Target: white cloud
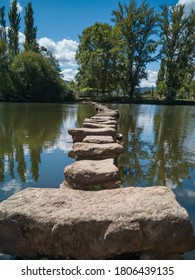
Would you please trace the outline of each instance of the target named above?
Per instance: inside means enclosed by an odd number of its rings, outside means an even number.
[[[64,80],[73,80],[74,79],[76,74],[77,74],[78,70],[76,69],[65,69],[61,71],[62,77]]]
[[[23,9],[23,8],[19,2],[17,2],[17,6],[19,14],[20,13],[22,13]],[[11,0],[10,2],[10,6],[12,4],[13,0]]]
[[[64,39],[60,41],[55,42],[55,41],[49,38],[44,37],[44,38],[39,39],[38,42],[40,45],[41,46],[45,47],[49,50],[52,51],[53,55],[58,59],[60,66],[69,67],[73,67],[77,66],[76,60],[75,59],[75,55],[78,47],[78,43],[77,42],[72,40]]]
[[[12,179],[12,180],[4,184],[4,187],[1,189],[6,192],[10,192],[11,191],[12,193],[16,193],[20,191],[21,191],[22,187],[20,183],[18,183],[16,179]]]
[[[21,13],[22,13],[23,9],[19,2],[17,4],[18,12]]]
[[[183,4],[181,5],[185,4],[185,7],[186,15],[189,15],[193,8],[195,11],[195,0],[179,0],[177,4]]]
[[[61,132],[59,137],[56,143],[51,147],[46,148],[46,153],[51,153],[56,150],[58,149],[64,152],[65,153],[67,153],[72,150],[72,144],[73,146],[72,138],[68,133],[68,129],[71,127],[75,127],[77,122],[77,111],[72,111],[70,115],[63,121],[63,124],[61,128]]]
[[[157,71],[148,70],[147,73],[148,71],[148,80],[142,80],[141,85],[141,87],[150,87],[154,86],[154,87],[156,86],[156,82],[158,73]]]
[[[19,32],[19,45],[21,49],[23,49],[23,45],[25,42],[25,35],[21,32]]]

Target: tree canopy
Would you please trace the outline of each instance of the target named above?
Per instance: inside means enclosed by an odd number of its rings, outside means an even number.
[[[34,11],[33,13],[32,3],[28,3],[27,7],[25,9],[25,28],[24,32],[25,36],[25,41],[24,46],[25,50],[29,50],[38,51],[39,49],[36,39],[37,31],[37,27],[34,26],[34,16],[33,18]]]
[[[113,18],[112,19],[115,24],[115,27],[118,33],[118,38],[117,42],[118,50],[118,56],[120,60],[119,66],[120,66],[121,79],[120,84],[123,89],[131,98],[134,96],[136,87],[139,87],[142,79],[147,79],[147,73],[146,68],[147,64],[156,60],[157,58],[154,54],[156,50],[158,43],[153,39],[152,35],[156,34],[156,30],[155,28],[157,23],[158,17],[153,8],[152,8],[145,2],[141,3],[138,7],[135,0],[131,0],[129,5],[119,3],[118,10],[114,10],[112,13]]]
[[[166,6],[162,6],[162,12],[160,18],[160,27],[161,51],[161,64],[160,69],[158,74],[157,85],[157,90],[169,100],[174,100],[182,87],[185,87],[185,85],[190,83],[194,76],[194,72],[195,68],[194,66],[195,50],[195,13],[192,11],[188,17],[185,16],[185,5],[177,5],[170,8]]]
[[[77,80],[79,84],[83,87],[87,87],[92,89],[95,93],[99,93],[104,94],[105,92],[109,92],[115,88],[116,80],[117,76],[116,67],[116,52],[114,52],[114,43],[113,28],[108,24],[102,24],[97,22],[93,25],[83,30],[82,36],[79,36],[80,42],[76,56],[77,61],[79,66],[79,71],[77,76]]]
[[[19,49],[19,33],[21,17],[18,8],[18,2],[14,0],[11,5],[8,15],[10,25],[8,29],[8,37],[6,32],[5,7],[0,7],[0,100],[7,101],[18,101],[41,102],[61,102],[72,97],[72,91],[66,86],[65,81],[63,81],[60,75],[60,68],[58,62],[51,52],[47,50],[43,51],[39,46],[36,37],[37,31],[37,27],[34,26],[34,11],[30,2],[25,9],[25,13],[24,22],[25,26],[24,30],[25,38],[25,42],[22,50]]]
[[[18,10],[17,4],[17,0],[14,0],[11,5],[11,6],[10,10],[8,14],[10,25],[9,29],[8,30],[8,41],[10,54],[13,56],[19,53],[19,36],[20,23],[21,19],[20,14]]]

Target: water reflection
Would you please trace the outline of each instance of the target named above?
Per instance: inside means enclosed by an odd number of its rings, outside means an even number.
[[[21,182],[25,182],[26,180],[27,165],[25,159],[25,155],[29,154],[29,158],[31,165],[30,170],[34,181],[38,181],[39,175],[39,165],[41,162],[41,156],[42,150],[54,144],[60,133],[60,129],[63,113],[63,107],[60,106],[52,107],[52,111],[48,111],[48,107],[41,104],[31,105],[33,104],[1,104],[0,111],[0,181],[4,181],[5,175],[5,171],[8,171],[11,178],[15,179],[15,172],[18,172]]]
[[[125,153],[119,157],[118,162],[120,170],[120,174],[125,186],[134,185],[148,186],[149,185],[165,185],[171,188],[182,187],[185,179],[185,186],[193,175],[195,167],[195,142],[193,138],[195,134],[195,124],[194,107],[180,106],[166,106],[144,105],[117,105],[121,114],[119,127],[120,131],[124,136],[124,143]]]
[[[85,117],[91,117],[94,113],[93,108],[86,104],[40,104],[0,103],[0,201],[4,200],[14,193],[19,191],[27,187],[59,187],[59,185],[64,179],[64,167],[72,163],[74,159],[67,157],[72,148],[72,138],[68,133],[68,129],[74,127],[81,125]]]

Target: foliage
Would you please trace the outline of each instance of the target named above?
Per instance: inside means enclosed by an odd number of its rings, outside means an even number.
[[[191,94],[195,100],[195,80],[192,80],[190,84],[190,90]]]
[[[45,48],[44,53],[42,50],[42,54],[49,59],[49,60],[51,64],[56,70],[60,75],[61,70],[58,60],[56,59],[52,52],[46,49]]]
[[[115,88],[116,84],[116,53],[114,53],[113,48],[114,43],[113,40],[113,28],[108,24],[104,24],[96,22],[95,24],[83,30],[82,34],[79,38],[80,42],[76,56],[77,61],[79,66],[79,71],[77,77],[78,84],[82,87],[87,88],[85,87],[92,88],[94,93],[99,93],[103,94],[111,91]]]
[[[11,5],[11,6],[10,10],[8,14],[10,25],[10,27],[8,31],[9,47],[9,49],[11,56],[15,55],[19,53],[19,38],[18,36],[20,27],[20,23],[21,19],[20,14],[18,11],[17,2],[17,0],[14,0]]]
[[[195,23],[195,13],[191,12],[190,16],[186,17],[185,14],[185,9],[184,5],[177,5],[170,8],[163,5],[160,21],[160,26],[161,32],[160,34],[162,47],[160,52],[162,60],[157,82],[157,89],[160,94],[164,95],[166,99],[170,100],[170,101],[175,99],[179,91],[182,87],[185,88],[185,84],[189,84],[192,79],[194,75],[194,66],[195,44]]]
[[[60,69],[59,64],[51,52],[44,50],[44,55],[42,50],[40,49],[36,39],[37,28],[34,25],[33,10],[32,5],[30,2],[25,9],[25,36],[24,51],[19,50],[19,31],[21,18],[17,7],[18,1],[14,0],[10,8],[8,15],[10,23],[10,26],[8,30],[8,38],[6,38],[5,6],[0,8],[0,81],[1,79],[0,88],[0,100],[9,101],[19,101],[42,102],[60,102],[73,99],[73,92],[60,77]]]
[[[0,8],[0,40],[2,40],[6,41],[6,27],[5,12],[5,8],[4,6]]]
[[[157,58],[154,54],[158,44],[151,36],[156,33],[155,28],[158,17],[155,13],[153,9],[145,2],[141,3],[138,7],[135,0],[132,0],[128,5],[119,3],[119,9],[112,12],[113,17],[113,21],[115,24],[116,32],[118,32],[118,37],[117,44],[120,63],[119,62],[120,69],[119,71],[121,74],[120,84],[124,91],[129,94],[131,98],[134,96],[136,87],[139,87],[141,80],[147,78],[147,74],[146,67],[147,63],[155,61]]]
[[[14,59],[11,68],[13,75],[14,83],[16,88],[17,96],[20,100],[30,101],[37,102],[57,102],[62,101],[62,93],[64,89],[62,82],[56,70],[50,63],[48,59],[44,57],[39,53],[34,52],[30,51],[26,51],[17,55]]]
[[[28,3],[28,5],[25,9],[25,32],[24,30],[25,37],[25,41],[24,46],[25,50],[29,50],[38,51],[39,49],[39,47],[36,40],[37,28],[38,27],[34,27],[34,19],[33,14],[34,14],[33,10],[32,5],[31,3]]]
[[[0,40],[0,100],[9,100],[12,90],[13,90],[12,85],[10,74],[9,63],[9,57],[6,43],[4,40]]]

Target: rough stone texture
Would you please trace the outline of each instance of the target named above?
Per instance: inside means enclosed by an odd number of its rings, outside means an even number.
[[[117,121],[116,120],[104,121],[97,121],[93,119],[89,118],[86,118],[84,121],[84,123],[99,123],[107,125],[115,125],[117,128]]]
[[[90,118],[94,120],[97,122],[111,121],[115,121],[115,118],[107,116],[98,116],[96,115]]]
[[[85,137],[89,135],[102,135],[115,137],[116,133],[115,129],[111,128],[101,128],[97,129],[83,128],[75,128],[73,129],[69,129],[68,132],[72,137],[73,138],[73,142],[82,142]]]
[[[115,143],[102,144],[88,143],[78,142],[74,144],[73,145],[73,152],[75,153],[76,157],[77,160],[86,159],[103,159],[114,158],[116,157],[124,151],[123,146],[119,145],[121,144]]]
[[[14,195],[5,201],[0,203],[0,252],[5,254],[18,255],[29,257],[46,256],[57,256],[59,257],[70,256],[77,259],[100,259],[109,258],[121,254],[137,252],[155,252],[161,256],[166,253],[174,255],[195,249],[192,226],[189,220],[186,210],[180,206],[171,190],[166,187],[133,188],[129,188],[110,190],[105,190],[97,192],[88,192],[68,189],[64,190],[58,189],[49,189],[41,188],[27,189]]]
[[[116,129],[116,125],[112,124],[111,125],[100,123],[92,123],[88,122],[90,123],[84,122],[83,125],[84,128],[99,128],[97,129],[102,128],[111,128]]]
[[[68,183],[73,189],[88,190],[95,190],[96,188],[100,189],[113,188],[115,182],[119,180],[119,175],[118,168],[113,164],[114,160],[112,159],[107,159],[105,160],[96,161],[90,160],[84,160],[76,162],[66,167],[64,171],[65,178]]]
[[[83,139],[83,143],[93,143],[100,144],[113,143],[115,142],[113,138],[114,137],[108,136],[100,136],[96,135],[98,136],[87,136]]]
[[[95,115],[97,116],[101,116],[114,117],[112,118],[118,119],[119,115],[119,112],[117,111],[109,110],[108,108],[108,110],[101,112]]]

